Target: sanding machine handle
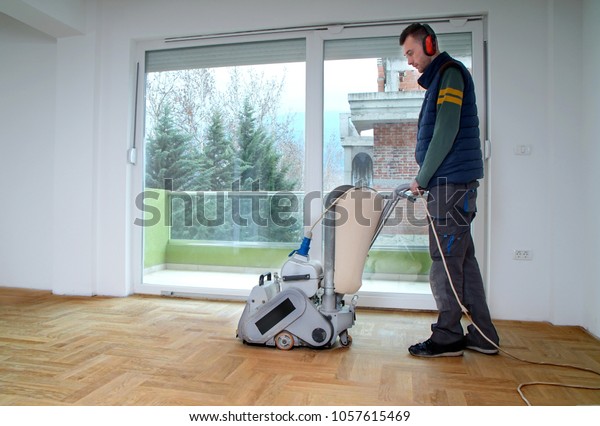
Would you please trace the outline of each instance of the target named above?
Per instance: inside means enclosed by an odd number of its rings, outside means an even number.
[[[404,198],[414,203],[415,202],[417,201],[417,197],[410,191],[408,185],[401,185],[395,189],[395,192],[399,197]]]

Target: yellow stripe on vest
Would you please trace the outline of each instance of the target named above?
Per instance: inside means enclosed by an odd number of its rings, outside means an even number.
[[[438,106],[439,105],[445,102],[450,102],[462,106],[463,92],[452,88],[445,88],[447,89],[440,90],[437,102]]]

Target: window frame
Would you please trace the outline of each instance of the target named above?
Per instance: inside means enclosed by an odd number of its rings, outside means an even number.
[[[323,154],[323,94],[324,44],[326,40],[380,37],[399,35],[403,29],[413,21],[396,21],[392,22],[377,22],[269,31],[254,33],[211,36],[186,39],[161,39],[137,42],[132,66],[132,86],[139,94],[133,107],[132,134],[133,145],[140,153],[144,153],[145,57],[147,51],[165,49],[304,38],[306,39],[305,154],[305,194],[322,194],[323,180],[322,174]],[[487,160],[487,110],[486,85],[487,79],[484,32],[485,16],[471,16],[465,18],[426,20],[437,33],[472,32],[472,64],[478,102],[482,147],[486,151],[483,158]],[[473,225],[473,233],[476,249],[480,256],[480,265],[485,282],[489,282],[487,270],[489,250],[487,244],[489,202],[487,187],[489,164],[484,160],[486,176],[481,182],[478,207],[479,211],[478,218]],[[361,301],[366,300],[368,306],[389,308],[436,309],[431,294],[403,293],[383,294],[361,294]],[[162,290],[143,283],[143,228],[134,225],[131,240],[135,262],[131,269],[134,293],[161,294]],[[314,227],[311,257],[315,259],[323,259],[321,227]],[[320,217],[322,205],[316,197],[305,210],[305,223],[312,223]],[[144,167],[133,167],[131,182],[136,196],[143,191]],[[132,199],[132,221],[140,217],[140,211]]]

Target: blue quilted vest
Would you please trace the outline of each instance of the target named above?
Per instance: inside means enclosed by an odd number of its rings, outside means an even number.
[[[426,69],[418,81],[419,85],[427,90],[425,96],[419,117],[416,149],[415,156],[417,163],[421,166],[433,135],[437,110],[437,103],[440,81],[444,70],[448,67],[457,67],[461,72],[465,83],[459,130],[452,147],[450,151],[428,184],[428,188],[444,183],[464,184],[483,178],[483,165],[477,109],[475,95],[474,85],[471,75],[464,65],[450,57],[446,52],[442,52]]]

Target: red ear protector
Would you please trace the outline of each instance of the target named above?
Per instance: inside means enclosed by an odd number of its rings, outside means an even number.
[[[427,56],[433,56],[437,51],[437,38],[435,33],[432,29],[428,24],[422,24],[423,28],[426,30],[427,34],[423,41],[423,50]]]

